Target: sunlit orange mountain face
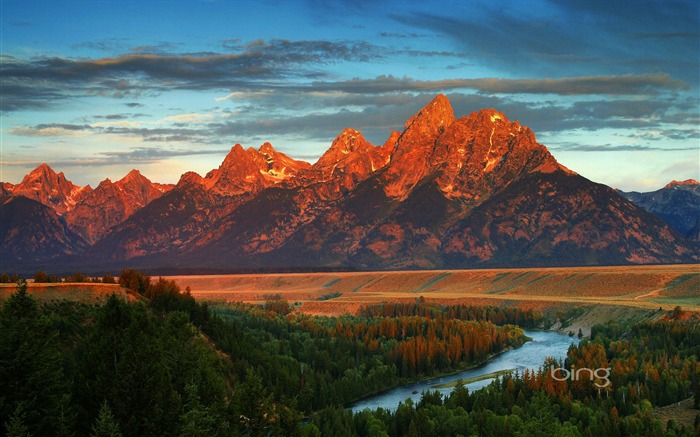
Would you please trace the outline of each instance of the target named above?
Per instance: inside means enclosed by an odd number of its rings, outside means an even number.
[[[403,269],[666,263],[698,262],[698,244],[610,188],[591,181],[560,165],[530,129],[491,108],[457,118],[446,96],[439,95],[407,121],[403,132],[392,132],[384,145],[371,145],[358,130],[344,129],[314,165],[293,159],[265,143],[258,149],[234,146],[218,168],[203,176],[188,171],[175,186],[153,183],[135,170],[117,182],[103,181],[96,188],[75,186],[63,175],[42,164],[17,185],[2,183],[1,232],[3,269],[81,269],[96,271],[125,266],[176,271],[310,270],[319,269]]]

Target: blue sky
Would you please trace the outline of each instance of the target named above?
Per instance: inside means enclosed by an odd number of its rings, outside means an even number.
[[[1,157],[0,180],[16,183],[30,170],[45,161],[75,183],[97,185],[103,178],[118,180],[134,167],[157,182],[176,182],[186,170],[204,174],[219,165],[233,144],[256,148],[266,141],[290,156],[314,162],[345,127],[354,127],[378,145],[439,92],[448,95],[458,116],[489,106],[533,129],[539,140],[566,166],[592,180],[626,190],[651,191],[674,179],[700,178],[700,7],[696,1],[582,1],[554,0],[485,1],[183,1],[1,1],[0,6],[1,57],[0,126]]]

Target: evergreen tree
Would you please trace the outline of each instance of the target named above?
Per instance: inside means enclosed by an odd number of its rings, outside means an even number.
[[[92,427],[91,437],[121,437],[122,435],[117,421],[114,417],[107,401],[105,399],[101,406],[97,417]]]
[[[238,401],[240,409],[240,425],[242,429],[254,436],[259,436],[267,434],[269,430],[269,425],[268,421],[272,419],[271,414],[271,396],[267,394],[262,382],[262,378],[249,367],[246,372],[246,377],[244,381],[238,388]]]
[[[74,412],[71,402],[70,385],[64,373],[63,358],[58,347],[57,334],[39,308],[35,300],[28,294],[26,281],[20,279],[16,292],[7,299],[0,314],[0,397],[0,423],[13,426],[13,432],[19,432],[18,424],[22,423],[28,427],[28,432],[34,435],[69,435],[74,417]]]
[[[25,422],[24,416],[21,405],[18,405],[14,412],[5,424],[6,434],[7,437],[30,437],[29,429]]]
[[[189,384],[186,388],[186,402],[184,408],[183,413],[180,417],[181,426],[179,435],[182,437],[205,437],[219,435],[216,431],[217,419],[206,407],[201,405],[197,386],[193,384]]]

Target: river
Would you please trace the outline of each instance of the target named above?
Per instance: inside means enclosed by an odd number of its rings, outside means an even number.
[[[545,358],[549,356],[558,359],[563,359],[571,343],[578,344],[579,338],[553,332],[531,331],[525,331],[526,336],[532,337],[532,341],[526,343],[519,348],[506,351],[494,357],[481,366],[451,375],[412,383],[366,398],[355,403],[350,408],[354,411],[360,411],[368,408],[373,410],[380,407],[389,410],[395,410],[400,402],[410,398],[416,402],[420,399],[422,391],[435,390],[434,386],[451,382],[461,379],[473,378],[501,370],[512,369],[519,369],[521,373],[526,369],[536,369],[543,365]],[[481,388],[492,382],[493,378],[467,384],[466,387],[471,391]],[[449,394],[453,388],[438,389],[444,395]]]

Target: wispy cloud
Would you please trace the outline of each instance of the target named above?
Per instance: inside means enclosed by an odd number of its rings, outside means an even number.
[[[676,61],[700,50],[698,3],[685,0],[671,0],[663,2],[603,2],[599,1],[573,2],[566,0],[542,0],[530,9],[521,7],[503,7],[500,3],[484,2],[455,5],[449,13],[441,11],[396,11],[392,16],[398,23],[449,38],[453,45],[470,54],[482,65],[515,70],[525,75],[543,75],[558,71],[587,75],[604,70],[614,74],[623,74],[630,71],[629,67],[633,62],[638,68],[632,71],[653,72],[664,71],[687,82],[695,81],[700,63],[696,55],[683,66]],[[639,29],[651,29],[649,33],[640,33]]]
[[[399,78],[392,76],[380,76],[373,79],[355,79],[339,82],[313,82],[310,87],[316,90],[339,91],[350,93],[365,93],[370,94],[391,92],[452,90],[457,89],[467,89],[498,94],[545,94],[570,95],[655,95],[667,90],[686,90],[690,87],[684,82],[673,78],[667,74],[653,74],[574,77],[554,79],[547,78],[517,79],[487,78],[469,78],[428,81],[415,80],[407,77]]]
[[[653,147],[641,145],[612,145],[610,144],[602,145],[567,144],[569,145],[550,146],[551,149],[556,150],[560,150],[584,152],[619,152],[642,151],[651,151],[670,152],[695,150],[695,148],[688,147],[676,148],[669,148]]]
[[[19,136],[34,137],[49,137],[72,136],[85,135],[91,129],[89,125],[57,124],[41,124],[34,126],[19,126],[9,129],[8,133]]]
[[[210,154],[225,156],[228,151],[227,149],[186,149],[153,147],[151,148],[134,148],[128,151],[110,151],[98,153],[105,158],[96,160],[104,163],[104,165],[111,165],[115,163],[114,160],[132,163],[143,162],[153,162],[174,157],[202,155],[212,155]]]

